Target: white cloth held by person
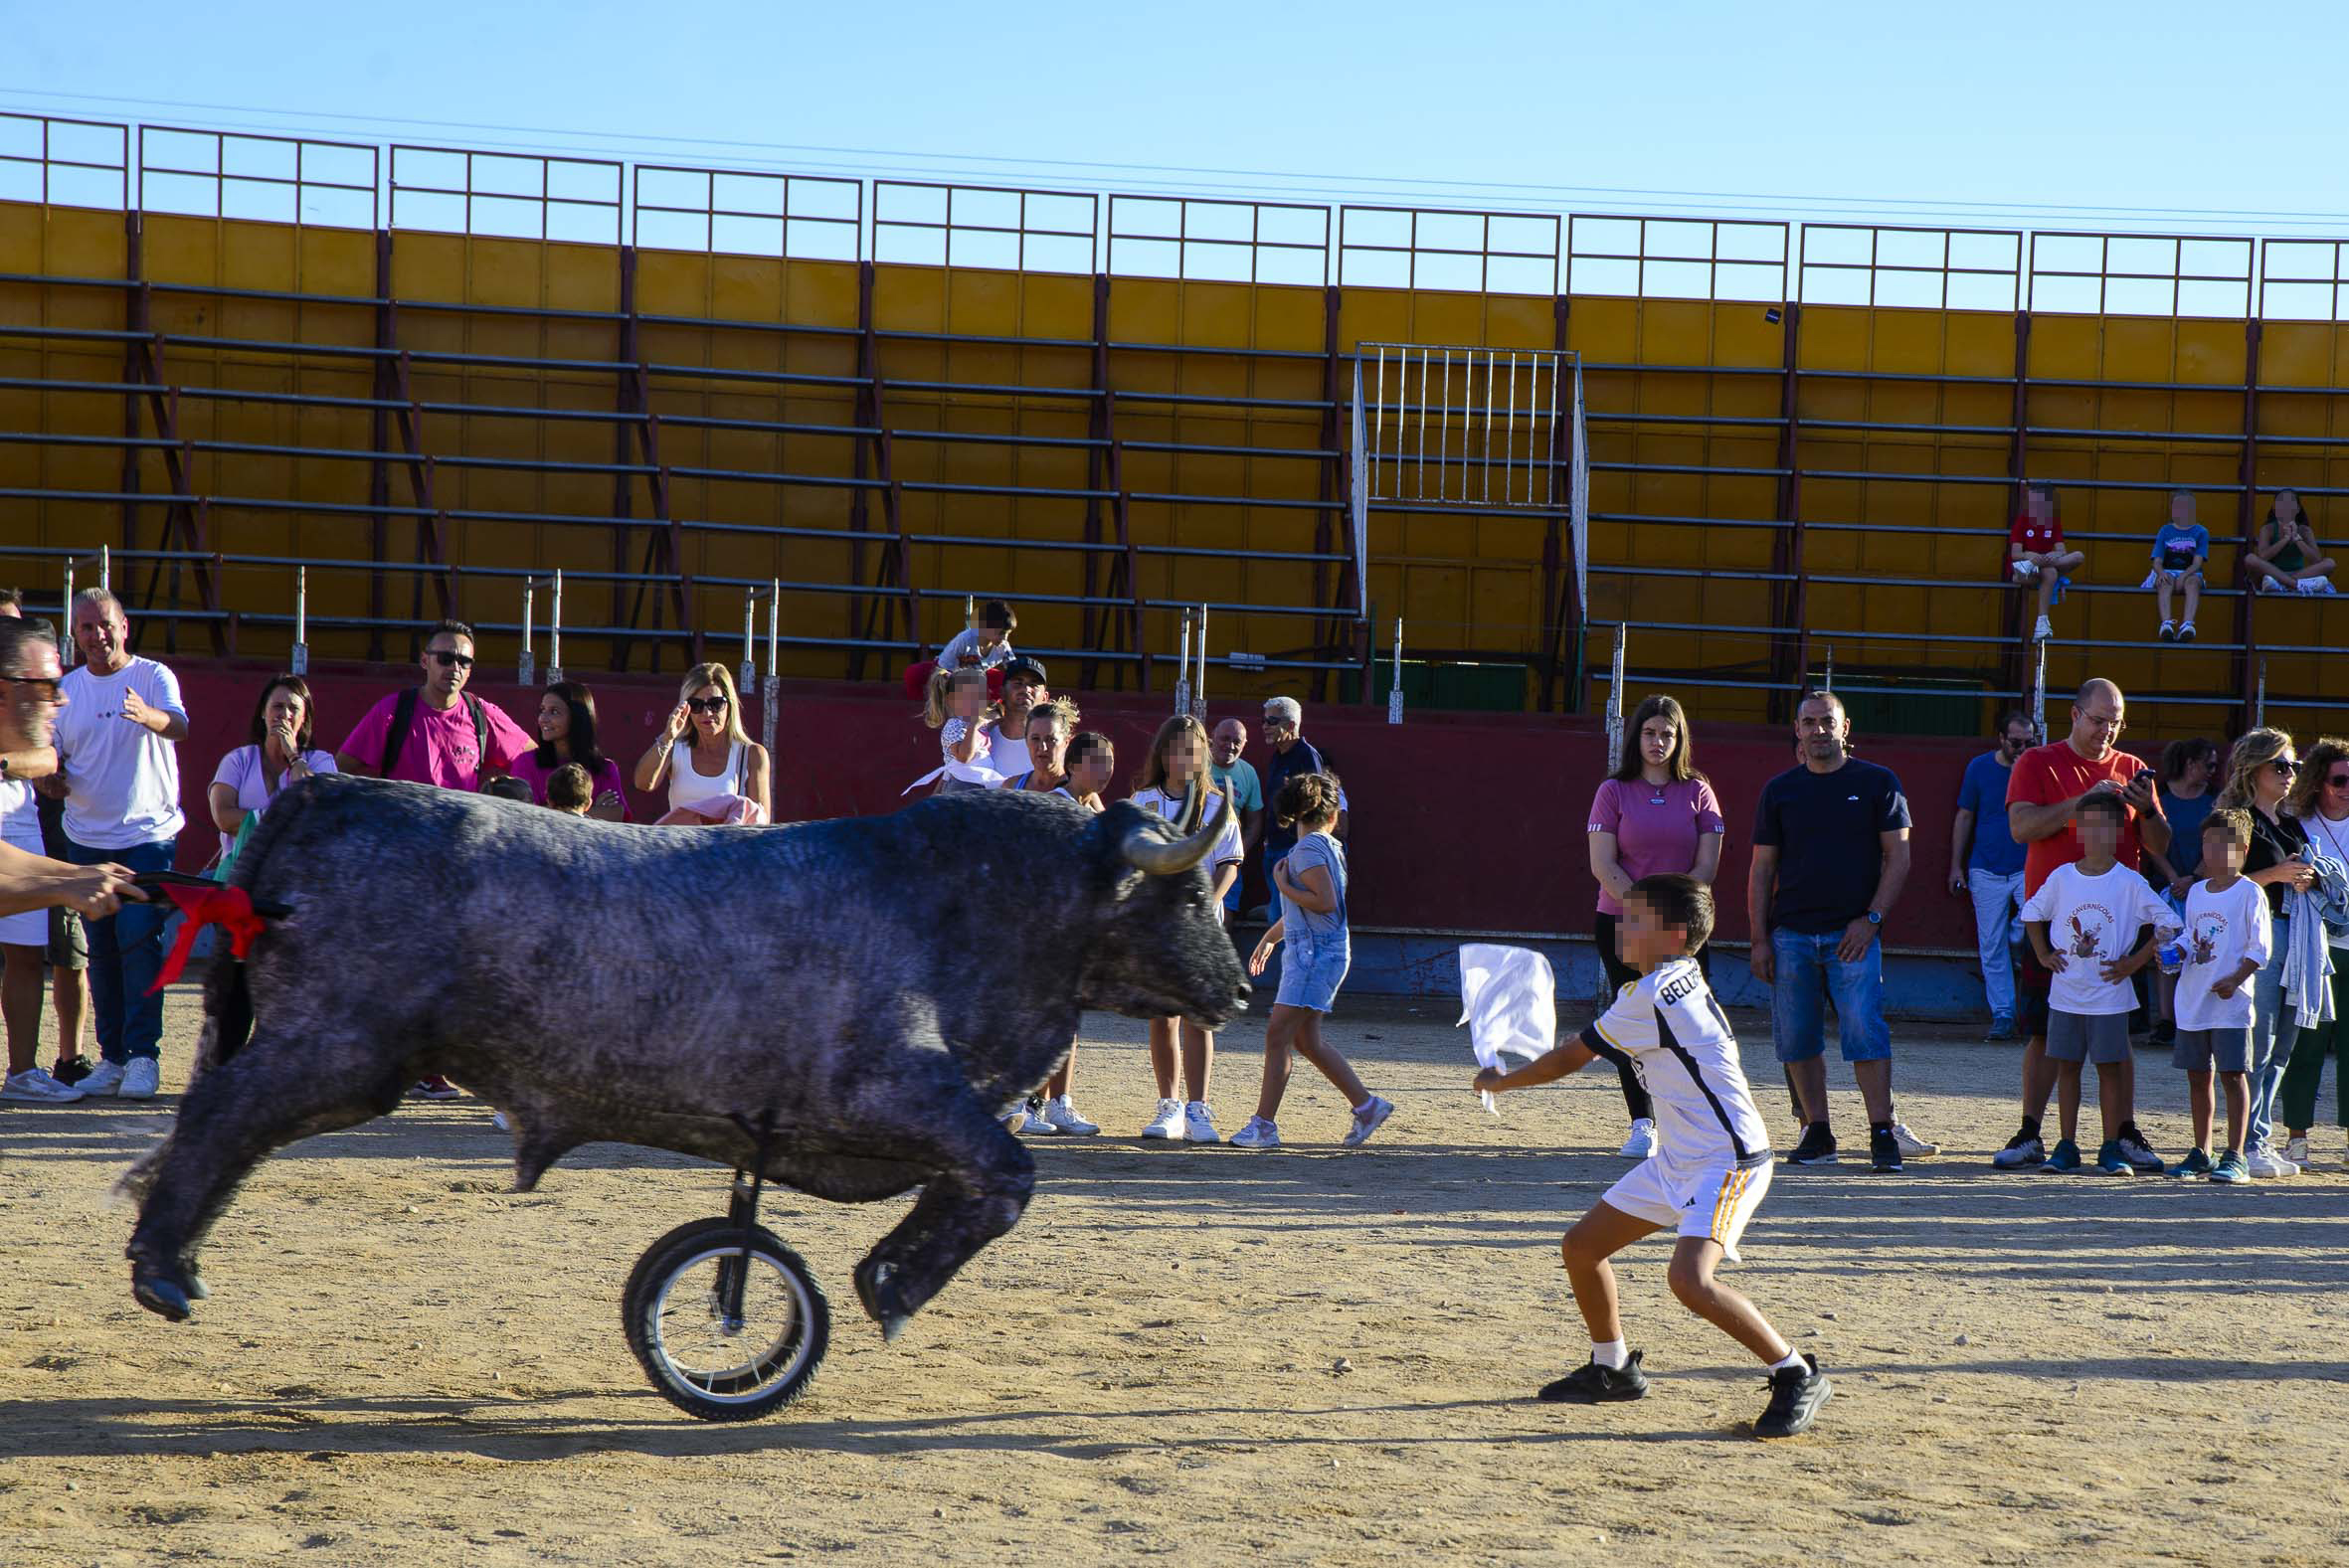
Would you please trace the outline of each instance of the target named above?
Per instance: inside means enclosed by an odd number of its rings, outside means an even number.
[[[1555,1043],[1556,1028],[1554,975],[1547,958],[1536,951],[1499,945],[1470,944],[1458,949],[1464,1010],[1458,1023],[1470,1026],[1472,1050],[1479,1067],[1500,1070],[1504,1052],[1534,1059],[1547,1053]],[[1487,1111],[1498,1116],[1495,1097],[1488,1091],[1481,1096]]]

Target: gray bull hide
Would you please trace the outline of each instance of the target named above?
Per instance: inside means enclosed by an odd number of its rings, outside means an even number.
[[[258,939],[247,963],[214,965],[196,1074],[169,1136],[123,1178],[140,1211],[127,1251],[139,1303],[174,1320],[205,1295],[195,1250],[245,1174],[273,1147],[388,1114],[419,1077],[444,1072],[511,1115],[520,1190],[573,1146],[602,1139],[666,1148],[746,1169],[756,1160],[751,1128],[772,1117],[766,1175],[824,1199],[862,1203],[924,1188],[912,1211],[857,1267],[863,1307],[892,1338],[980,1247],[1013,1227],[1033,1186],[1033,1158],[998,1119],[1065,1059],[1086,1006],[1219,1026],[1243,1006],[1248,988],[1200,866],[1222,822],[1167,824],[1124,802],[1096,815],[1062,798],[1012,791],[948,794],[886,816],[765,828],[638,828],[418,785],[324,776],[280,794],[236,864],[235,883],[291,909]]]

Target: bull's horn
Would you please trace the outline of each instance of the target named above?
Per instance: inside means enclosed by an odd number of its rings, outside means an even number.
[[[1147,829],[1140,825],[1130,832],[1122,847],[1124,856],[1131,865],[1147,874],[1160,875],[1179,874],[1199,864],[1210,851],[1221,834],[1233,808],[1229,791],[1222,791],[1220,805],[1213,819],[1193,832],[1171,843],[1160,841],[1148,835]]]
[[[1175,820],[1177,834],[1188,836],[1199,827],[1205,804],[1206,781],[1194,777],[1191,788]]]

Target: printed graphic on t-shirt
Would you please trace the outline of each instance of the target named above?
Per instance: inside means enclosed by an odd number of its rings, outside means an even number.
[[[2229,923],[2224,914],[2214,910],[2205,910],[2197,913],[2190,934],[2190,963],[2204,965],[2215,963],[2220,947],[2225,941],[2229,928]]]
[[[2117,921],[2113,911],[2103,904],[2091,901],[2077,905],[2067,917],[2066,930],[2060,934],[2064,944],[2064,953],[2070,958],[2083,959],[2100,959],[2106,956],[2105,941]]]

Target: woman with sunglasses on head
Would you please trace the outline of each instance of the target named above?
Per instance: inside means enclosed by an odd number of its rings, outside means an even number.
[[[632,821],[618,764],[599,748],[597,707],[592,691],[584,683],[565,680],[546,687],[536,716],[540,742],[532,754],[516,761],[512,776],[529,786],[532,801],[548,805],[548,782],[566,765],[577,765],[590,777],[591,804],[584,814],[608,821]]]
[[[2304,1166],[2312,1163],[2309,1139],[2325,1059],[2330,1054],[2336,1061],[2336,1121],[2349,1130],[2349,932],[2326,927],[2333,969],[2330,980],[2333,1017],[2319,1025],[2300,1028],[2287,1058],[2279,1098],[2287,1138],[2283,1158]],[[2309,749],[2285,808],[2300,823],[2312,851],[2349,867],[2349,742],[2328,736]]]
[[[661,825],[756,825],[771,820],[770,760],[765,748],[749,739],[741,718],[734,680],[722,664],[711,662],[692,667],[681,684],[679,703],[670,714],[661,734],[634,767],[634,786],[649,793],[666,782],[669,810],[658,820]]]
[[[2252,1097],[2245,1148],[2247,1165],[2254,1178],[2297,1175],[2297,1168],[2271,1146],[2276,1095],[2298,1031],[2282,998],[2282,975],[2289,944],[2288,892],[2308,886],[2314,874],[2306,858],[2307,833],[2285,807],[2298,768],[2290,735],[2263,727],[2248,732],[2234,744],[2218,807],[2244,809],[2252,821],[2252,842],[2242,871],[2246,878],[2262,888],[2270,910],[2271,957],[2255,977],[2255,1014],[2250,1074]]]

